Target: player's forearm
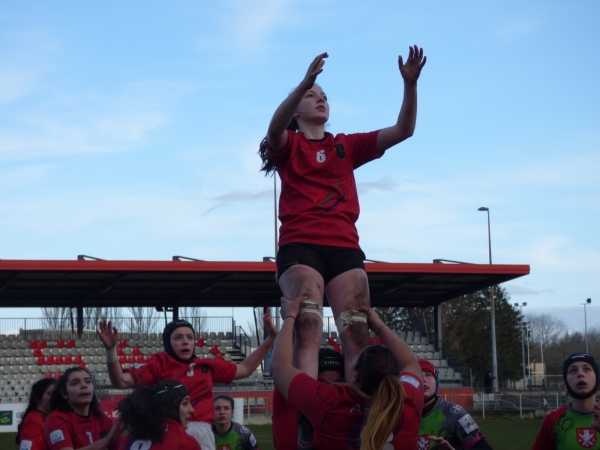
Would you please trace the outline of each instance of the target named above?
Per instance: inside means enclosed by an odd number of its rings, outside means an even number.
[[[269,335],[260,345],[260,346],[251,353],[243,362],[239,364],[235,379],[243,378],[247,377],[257,369],[260,364],[266,357],[274,342],[275,342],[275,338]]]
[[[131,375],[125,374],[122,370],[120,365],[118,361],[107,361],[107,370],[111,383],[114,388],[123,389],[133,388],[133,380],[130,381]],[[124,375],[129,375],[128,377]]]
[[[284,320],[280,332],[275,342],[271,362],[271,372],[274,374],[278,373],[286,367],[291,367],[293,359],[293,341],[294,325],[295,319],[290,316]]]
[[[305,90],[299,85],[280,105],[275,112],[271,120],[267,133],[267,139],[270,145],[285,132],[288,126],[292,120],[295,112],[304,94]]]
[[[416,127],[417,109],[417,82],[410,82],[404,81],[404,94],[401,108],[396,125],[398,142],[400,142],[412,136]]]
[[[415,368],[420,369],[420,367],[416,358],[410,347],[395,333],[385,324],[377,329],[376,332],[385,347],[387,347],[392,353],[398,362],[401,368],[401,371],[407,370],[413,372]]]

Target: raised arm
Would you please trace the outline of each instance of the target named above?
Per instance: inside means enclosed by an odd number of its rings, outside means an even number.
[[[104,319],[99,322],[99,330],[96,331],[104,346],[106,351],[106,359],[107,369],[113,388],[126,389],[134,387],[134,381],[133,376],[129,373],[124,373],[120,365],[116,351],[116,347],[118,340],[118,332],[116,327],[112,327],[112,323]]]
[[[306,91],[311,88],[314,84],[318,75],[323,71],[324,59],[328,57],[327,53],[322,53],[316,57],[310,65],[304,78],[301,82],[280,105],[275,112],[271,120],[267,133],[267,142],[270,148],[276,152],[280,151],[284,146],[287,140],[287,128],[293,118],[297,108]]]
[[[401,108],[396,124],[392,126],[380,130],[377,137],[377,153],[380,155],[386,150],[412,136],[415,129],[417,113],[417,81],[420,75],[422,69],[426,62],[427,58],[423,54],[423,49],[416,46],[410,47],[409,56],[405,65],[401,54],[398,58],[399,69],[404,81],[404,89],[403,100]]]
[[[238,365],[234,379],[246,378],[252,374],[266,357],[273,344],[274,343],[278,333],[271,319],[271,310],[269,307],[263,318],[263,324],[268,333],[268,337],[263,341],[259,347],[255,350],[242,362]]]
[[[383,322],[372,308],[365,306],[359,306],[356,309],[367,314],[369,328],[377,334],[385,346],[391,351],[401,367],[401,371],[409,372],[419,376],[422,380],[422,371],[415,355],[407,344]]]
[[[293,301],[288,300],[283,296],[281,300],[281,315],[283,319],[283,323],[274,347],[271,362],[271,374],[276,386],[287,401],[288,398],[288,392],[290,384],[294,377],[303,372],[292,366],[293,356],[293,342],[294,324],[299,312],[300,303],[308,298],[306,296],[302,296]]]

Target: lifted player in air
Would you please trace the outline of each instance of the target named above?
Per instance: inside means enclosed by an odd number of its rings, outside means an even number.
[[[439,383],[438,374],[433,364],[428,360],[420,359],[419,363],[423,372],[424,384],[424,394],[425,400],[419,432],[419,440],[417,450],[437,449],[442,450],[483,449],[492,450],[486,438],[470,415],[460,406],[438,397]]]
[[[232,397],[225,395],[219,395],[214,398],[215,420],[212,426],[212,430],[214,434],[217,450],[261,450],[254,435],[248,428],[238,423],[232,421],[234,410],[234,401]]]
[[[333,135],[324,130],[329,117],[328,97],[320,86],[315,83],[318,75],[322,72],[327,52],[317,56],[310,65],[304,78],[275,111],[259,150],[263,164],[261,170],[268,174],[277,171],[282,183],[279,207],[279,218],[281,222],[277,268],[278,282],[285,297],[293,299],[303,296],[307,297],[296,320],[295,333],[294,365],[316,380],[318,369],[318,351],[321,339],[323,298],[325,293],[332,308],[341,340],[346,363],[346,379],[352,375],[351,363],[368,343],[367,317],[356,308],[369,305],[368,283],[364,265],[365,256],[359,245],[359,238],[355,224],[359,216],[359,205],[354,175],[354,170],[370,161],[381,157],[387,149],[412,136],[415,129],[417,113],[417,80],[426,61],[422,49],[411,46],[406,63],[400,55],[397,61],[404,85],[403,102],[397,119],[392,126],[367,133]]]
[[[595,397],[599,384],[599,372],[597,363],[592,356],[586,353],[577,353],[569,356],[563,363],[563,378],[568,393],[573,399],[570,404],[549,412],[545,417],[540,430],[533,445],[531,450],[563,450],[600,449],[599,433],[592,427]]]

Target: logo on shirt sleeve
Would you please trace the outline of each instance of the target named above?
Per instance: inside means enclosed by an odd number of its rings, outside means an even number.
[[[576,428],[577,441],[581,447],[586,448],[590,448],[594,447],[597,441],[596,431],[591,428]]]
[[[416,388],[419,388],[420,386],[420,381],[415,378],[411,376],[406,375],[402,375],[400,378],[400,381],[408,383],[412,385]]]
[[[459,418],[459,422],[462,426],[466,434],[468,434],[475,430],[479,429],[478,428],[477,424],[475,422],[469,414],[467,414],[460,419]]]
[[[430,448],[430,440],[425,436],[422,435],[418,437],[417,446],[417,450],[429,450]]]
[[[65,440],[62,430],[58,429],[50,433],[49,437],[50,437],[51,442],[53,445],[61,441]]]
[[[28,440],[22,440],[20,445],[19,450],[31,450],[32,448],[32,441]]]

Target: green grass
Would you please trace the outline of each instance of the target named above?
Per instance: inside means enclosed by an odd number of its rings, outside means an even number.
[[[542,419],[501,419],[477,420],[478,424],[486,435],[489,443],[496,450],[526,450],[530,449],[541,425]],[[261,450],[274,450],[270,425],[253,426],[249,426],[257,439],[260,445]],[[17,450],[18,448],[14,441],[16,433],[0,433],[0,449],[5,450]]]

